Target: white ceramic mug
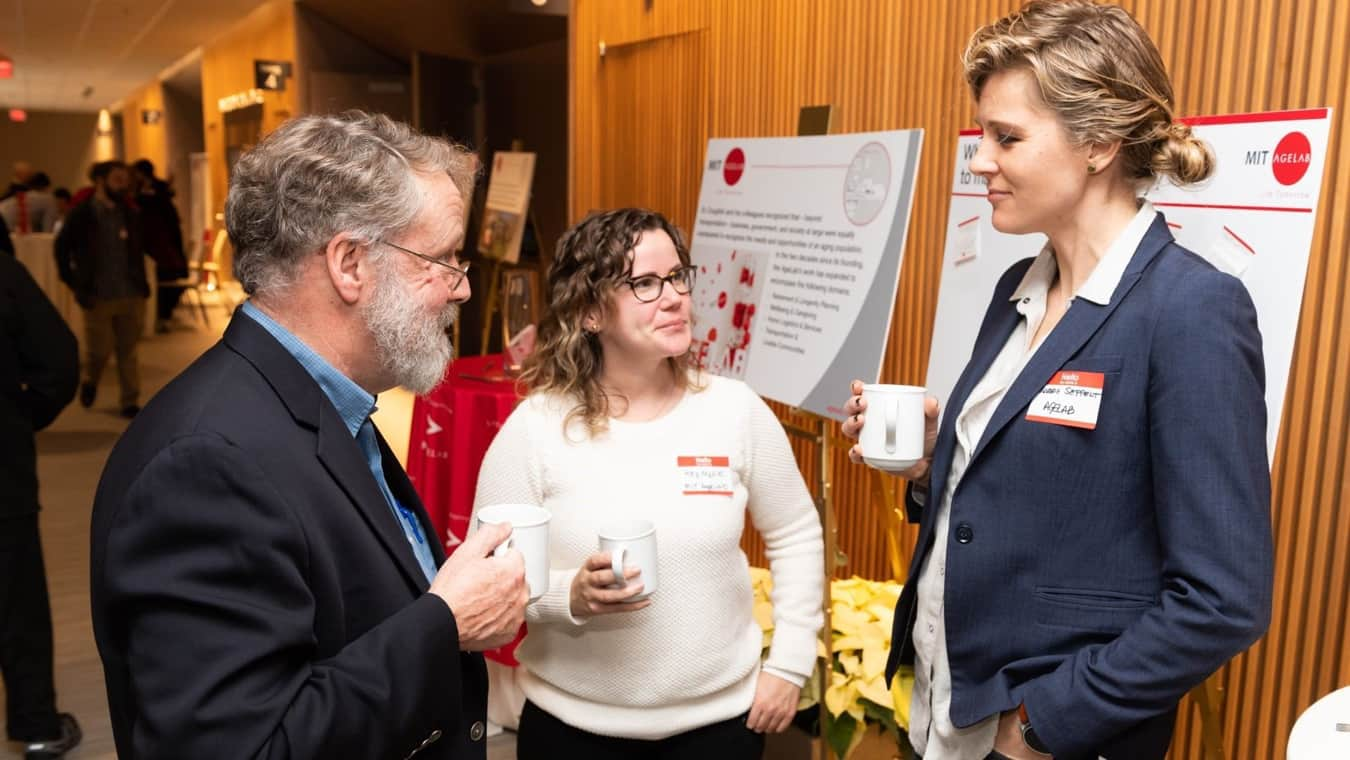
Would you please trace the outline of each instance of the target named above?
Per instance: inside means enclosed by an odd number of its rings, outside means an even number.
[[[511,536],[494,550],[494,555],[499,556],[512,549],[519,551],[524,559],[530,601],[538,600],[549,587],[548,529],[551,518],[550,512],[536,505],[522,504],[499,504],[481,508],[476,515],[476,522],[480,524],[509,524],[512,528]]]
[[[624,575],[624,566],[637,566],[641,574],[630,582],[642,584],[644,591],[624,601],[639,601],[646,598],[656,591],[658,584],[656,531],[655,524],[647,520],[628,520],[608,524],[599,534],[599,549],[611,554],[611,565],[617,579],[612,588],[622,588],[629,584]]]
[[[863,385],[863,397],[867,403],[864,426],[859,437],[864,460],[868,465],[885,471],[896,472],[907,469],[923,459],[925,425],[924,408],[925,388],[916,386],[881,384]]]

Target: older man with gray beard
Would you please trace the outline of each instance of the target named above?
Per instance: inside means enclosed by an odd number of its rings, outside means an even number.
[[[468,539],[449,560],[404,472],[370,420],[377,394],[398,384],[423,393],[440,381],[452,352],[446,333],[469,294],[465,265],[458,261],[475,163],[470,153],[380,116],[351,112],[287,122],[240,159],[234,169],[225,210],[237,275],[251,298],[236,314],[221,340],[150,402],[116,446],[106,466],[94,507],[91,570],[95,634],[105,670],[117,750],[121,758],[483,758],[487,680],[480,651],[509,641],[521,623],[527,595],[519,553],[491,556],[510,529],[487,527]]]

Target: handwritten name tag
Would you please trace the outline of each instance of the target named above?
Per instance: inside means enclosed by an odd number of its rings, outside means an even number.
[[[733,495],[733,476],[728,456],[679,456],[676,461],[680,471],[680,477],[683,495],[710,495],[729,496]]]
[[[1057,372],[1031,403],[1026,418],[1030,421],[1055,424],[1091,430],[1096,427],[1101,400],[1104,390],[1104,373],[1065,370]]]

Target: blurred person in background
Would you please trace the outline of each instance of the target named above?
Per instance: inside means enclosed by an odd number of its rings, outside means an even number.
[[[12,167],[12,179],[3,194],[0,194],[0,200],[7,199],[17,192],[27,189],[29,181],[34,173],[32,165],[27,161],[20,160],[14,163]]]
[[[72,197],[70,191],[64,187],[58,187],[52,193],[55,203],[55,215],[50,232],[55,234],[59,232],[70,209],[72,204]]]
[[[24,190],[19,190],[9,197],[0,202],[0,215],[10,228],[21,234],[51,232],[57,218],[57,202],[50,190],[50,178],[43,172],[36,172],[30,178]]]
[[[126,166],[119,161],[98,163],[93,174],[96,189],[89,199],[72,209],[56,239],[55,250],[61,280],[71,288],[84,313],[85,347],[84,375],[79,392],[80,404],[88,409],[95,403],[99,381],[109,357],[115,354],[120,385],[119,413],[130,419],[139,411],[140,379],[137,345],[144,327],[145,303],[150,291],[146,275],[144,239],[139,211],[126,201],[131,179]]]
[[[172,317],[184,290],[182,286],[167,286],[163,284],[188,277],[188,266],[184,248],[180,217],[173,200],[174,192],[169,183],[156,177],[153,162],[141,158],[131,166],[135,193],[135,201],[140,210],[147,254],[155,261],[157,282],[161,283],[157,290],[156,317],[156,332],[168,332]]]
[[[75,717],[57,711],[55,698],[52,621],[39,526],[39,505],[35,433],[50,424],[73,397],[79,377],[78,349],[74,335],[23,265],[11,256],[0,256],[0,371],[0,671],[5,689],[7,735],[10,740],[25,743],[25,760],[48,760],[61,757],[81,741],[81,732]]]

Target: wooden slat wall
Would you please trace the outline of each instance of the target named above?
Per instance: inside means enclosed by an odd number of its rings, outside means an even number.
[[[305,86],[303,62],[297,60],[295,5],[287,0],[271,0],[257,8],[229,29],[202,48],[202,102],[206,149],[209,161],[213,214],[223,212],[227,189],[224,116],[218,104],[221,98],[254,88],[254,60],[277,60],[293,62],[296,76],[287,82],[287,89],[281,92],[269,91],[264,94],[263,134],[270,132],[286,120],[300,113],[298,104],[306,101],[300,96]]]
[[[834,104],[836,132],[920,127],[926,131],[916,201],[882,381],[922,383],[935,310],[956,133],[971,124],[972,107],[959,72],[959,55],[971,31],[1017,7],[1017,0],[832,0],[572,0],[570,210],[574,220],[589,209],[643,203],[668,212],[686,231],[691,230],[708,137],[791,135],[800,105]],[[1350,4],[1331,0],[1194,0],[1124,0],[1153,36],[1172,74],[1180,114],[1225,113],[1330,106],[1337,110],[1274,477],[1273,519],[1277,549],[1275,612],[1269,635],[1219,674],[1225,689],[1222,730],[1228,758],[1281,758],[1294,720],[1314,699],[1350,682],[1350,509],[1341,507],[1350,490],[1345,474],[1350,436],[1350,347],[1346,346],[1350,236],[1350,131],[1344,113],[1350,102]],[[840,441],[831,462],[840,546],[850,559],[839,575],[890,576],[881,509],[869,471],[847,464]],[[1173,746],[1174,758],[1199,758],[1199,723],[1186,703]],[[795,442],[808,482],[813,482],[814,444]],[[904,526],[898,541],[906,562],[915,532]],[[747,551],[762,562],[759,538],[747,536]],[[775,404],[785,421],[795,419],[790,410]],[[601,40],[609,47],[604,60],[597,53]]]
[[[123,154],[126,161],[131,162],[144,158],[151,160],[162,177],[169,163],[167,131],[168,127],[163,117],[165,108],[163,86],[157,79],[123,99],[122,115],[123,133]],[[160,110],[162,119],[153,125],[142,122],[142,112],[148,110]]]

